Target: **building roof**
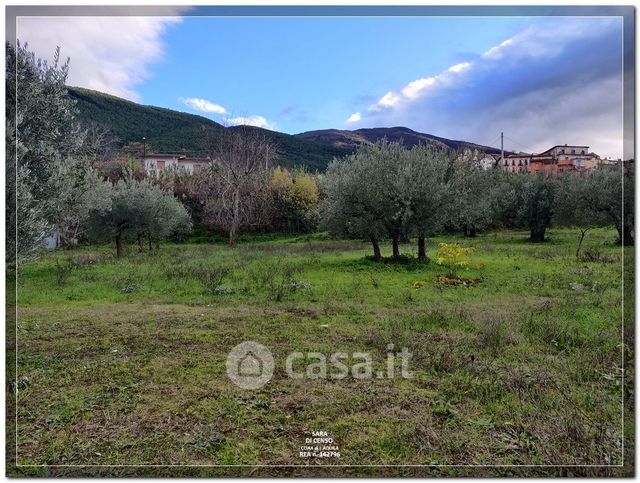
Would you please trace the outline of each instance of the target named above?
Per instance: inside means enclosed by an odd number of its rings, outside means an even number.
[[[179,163],[180,161],[201,162],[207,162],[211,161],[210,158],[202,157],[188,157],[183,154],[169,154],[163,153],[165,154],[146,154],[143,159],[152,159],[163,158],[176,159]]]
[[[552,147],[541,153],[539,154],[546,154],[550,152],[556,148],[583,148],[587,151],[589,146],[575,145],[570,145],[564,144],[566,145],[556,145]]]

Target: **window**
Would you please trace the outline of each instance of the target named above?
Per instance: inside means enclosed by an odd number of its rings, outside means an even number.
[[[159,170],[163,170],[165,167],[165,161],[157,161],[156,166],[157,169]]]
[[[563,148],[560,152],[562,153],[560,154],[564,154],[565,152],[565,151]]]
[[[572,154],[575,154],[575,149],[572,149]]]
[[[581,152],[583,155],[587,153],[585,152],[587,151],[583,150]]]

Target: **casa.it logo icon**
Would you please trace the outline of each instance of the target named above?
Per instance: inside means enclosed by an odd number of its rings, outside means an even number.
[[[274,367],[274,360],[272,355],[268,348],[258,343],[251,341],[246,341],[234,347],[228,355],[226,363],[227,375],[234,384],[243,389],[257,389],[263,386],[270,380],[273,375]]]

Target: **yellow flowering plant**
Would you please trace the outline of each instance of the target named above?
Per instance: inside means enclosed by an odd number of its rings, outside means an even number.
[[[472,247],[462,247],[456,243],[452,244],[440,243],[436,255],[436,264],[442,266],[448,267],[455,278],[457,269],[469,269],[469,259],[474,250]]]

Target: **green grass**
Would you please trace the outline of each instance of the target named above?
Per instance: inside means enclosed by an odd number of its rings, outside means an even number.
[[[53,252],[20,269],[18,287],[18,464],[63,464],[302,465],[306,464],[387,465],[613,465],[622,463],[621,397],[632,398],[633,371],[628,370],[625,395],[621,390],[621,351],[632,360],[633,304],[627,304],[625,346],[621,346],[622,291],[620,250],[611,229],[590,231],[584,249],[600,252],[603,262],[576,262],[577,232],[570,230],[551,230],[547,244],[529,244],[523,231],[491,233],[472,239],[441,237],[429,240],[429,255],[433,257],[437,242],[457,242],[476,249],[465,277],[483,279],[474,287],[442,287],[435,278],[447,270],[435,264],[376,264],[368,259],[369,245],[355,241],[332,241],[321,235],[249,240],[232,250],[221,244],[163,245],[158,253],[134,253],[116,260],[111,246],[84,247],[71,252]],[[383,368],[388,343],[411,350],[413,379],[292,380],[285,375],[284,360],[289,352],[371,352],[375,370]],[[233,346],[248,339],[262,343],[273,352],[277,367],[272,381],[257,391],[242,390],[231,383],[225,373],[226,355]],[[340,459],[307,460],[298,457],[299,447],[314,429],[328,431],[339,447]],[[568,474],[628,474],[629,469],[572,468]],[[632,298],[633,248],[625,251],[627,298]],[[366,468],[342,471],[343,475],[418,474]],[[518,474],[515,469],[479,469],[480,474]],[[461,475],[473,470],[445,467],[435,474]],[[633,438],[630,418],[626,423],[627,453]],[[523,474],[559,474],[556,469],[535,469]],[[402,253],[415,256],[414,245],[403,245]],[[115,469],[99,474],[128,474]],[[331,474],[319,469],[305,475]],[[74,474],[58,468],[54,474]]]

